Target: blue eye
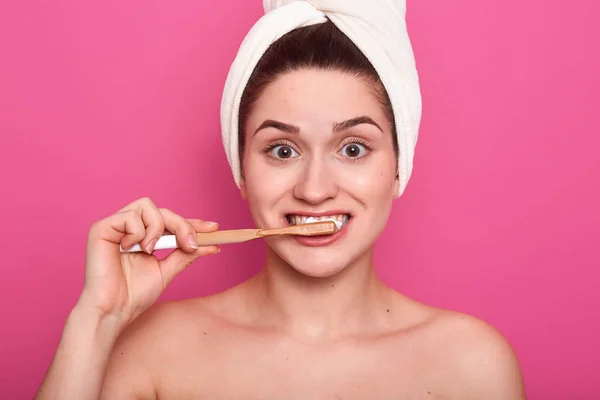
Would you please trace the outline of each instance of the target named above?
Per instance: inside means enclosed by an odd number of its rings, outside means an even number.
[[[344,156],[351,158],[357,158],[366,155],[367,150],[365,146],[361,144],[357,143],[347,143],[341,150],[341,154]]]
[[[293,158],[298,156],[298,154],[294,149],[289,146],[285,145],[277,145],[271,149],[270,154],[274,157],[280,159],[286,159]]]

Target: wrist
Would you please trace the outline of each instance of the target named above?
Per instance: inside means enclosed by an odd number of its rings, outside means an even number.
[[[92,308],[87,308],[79,304],[73,308],[66,321],[60,343],[51,366],[39,391],[36,399],[56,399],[60,398],[77,399],[98,399],[106,367],[115,343],[120,332],[117,319],[111,316],[103,316]]]
[[[65,334],[68,332],[72,333],[77,332],[87,337],[91,340],[105,347],[112,347],[121,332],[121,328],[116,317],[104,314],[93,308],[89,308],[77,303],[68,317],[65,326]]]

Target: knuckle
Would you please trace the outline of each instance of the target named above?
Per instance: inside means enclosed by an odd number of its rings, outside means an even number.
[[[153,207],[155,208],[156,207],[154,201],[149,197],[143,197],[140,201],[143,205]]]
[[[123,216],[128,219],[141,219],[141,217],[140,213],[136,210],[131,210],[131,209],[122,212]]]
[[[178,233],[183,237],[186,237],[193,232],[195,232],[195,230],[190,228],[191,227],[187,224],[182,222],[180,223],[178,223],[177,228],[176,227]]]
[[[185,219],[185,224],[186,230],[190,233],[195,233],[196,231],[196,230],[193,224],[190,222],[186,220]]]
[[[185,219],[179,215],[166,208],[161,208],[161,215],[168,221],[171,226],[171,224],[178,228],[179,230],[185,223]]]
[[[158,208],[158,211],[162,214],[160,215],[167,214],[174,214],[171,210],[167,208],[161,207],[162,208]]]
[[[97,221],[91,224],[88,232],[88,236],[93,236],[102,229],[102,221]]]
[[[169,209],[163,208],[159,208],[158,210],[158,214],[160,217],[161,221],[166,222],[164,221],[169,221],[173,220],[173,214]]]
[[[165,227],[165,223],[164,218],[159,212],[157,215],[152,215],[150,225],[153,229],[163,231]]]
[[[161,233],[165,231],[165,226],[164,222],[161,217],[161,219],[158,219],[153,227],[156,232]]]
[[[167,216],[167,214],[162,210],[164,209],[157,209],[157,210],[156,214],[158,218],[159,218],[161,222],[165,222],[164,221]]]
[[[97,220],[99,221],[94,221],[90,226],[90,230],[97,230],[101,225],[104,220]]]

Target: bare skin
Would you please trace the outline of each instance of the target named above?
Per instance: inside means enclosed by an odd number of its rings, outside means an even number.
[[[262,286],[260,275],[245,284],[209,298],[160,305],[145,315],[117,345],[107,372],[106,386],[102,398],[113,399],[137,398],[144,399],[366,399],[525,399],[518,367],[509,345],[493,328],[469,316],[424,306],[374,282],[381,294],[368,318],[373,324],[362,328],[354,326],[351,333],[317,335],[307,330],[294,332],[289,324],[276,324],[263,309],[263,299],[256,299],[254,286]]]
[[[368,84],[359,78],[335,71],[300,70],[278,77],[259,98],[247,124],[242,196],[247,199],[257,228],[285,226],[288,215],[347,214],[350,218],[336,241],[314,246],[289,237],[267,239],[267,263],[258,275],[239,286],[207,298],[152,305],[171,280],[198,257],[219,251],[215,246],[199,248],[187,239],[191,233],[218,229],[215,224],[183,218],[170,210],[159,208],[149,199],[141,199],[91,227],[88,242],[85,285],[79,302],[69,317],[57,352],[37,399],[113,399],[398,399],[523,400],[525,396],[519,365],[509,343],[492,327],[476,318],[420,304],[385,286],[374,273],[373,244],[387,222],[398,185],[390,123]],[[160,262],[151,254],[120,254],[119,244],[127,248],[138,242],[152,254],[152,241],[166,231],[175,233],[181,248]]]

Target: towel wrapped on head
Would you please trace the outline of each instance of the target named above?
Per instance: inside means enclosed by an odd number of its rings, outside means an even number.
[[[421,115],[421,97],[417,72],[411,43],[407,32],[405,19],[406,9],[405,0],[263,0],[265,15],[254,25],[243,41],[227,77],[221,105],[221,120],[223,145],[237,185],[240,185],[242,177],[238,145],[240,104],[244,90],[255,68],[262,56],[272,44],[284,35],[298,28],[331,21],[360,49],[376,70],[386,90],[393,109],[398,145],[399,196],[403,193],[410,178]]]

